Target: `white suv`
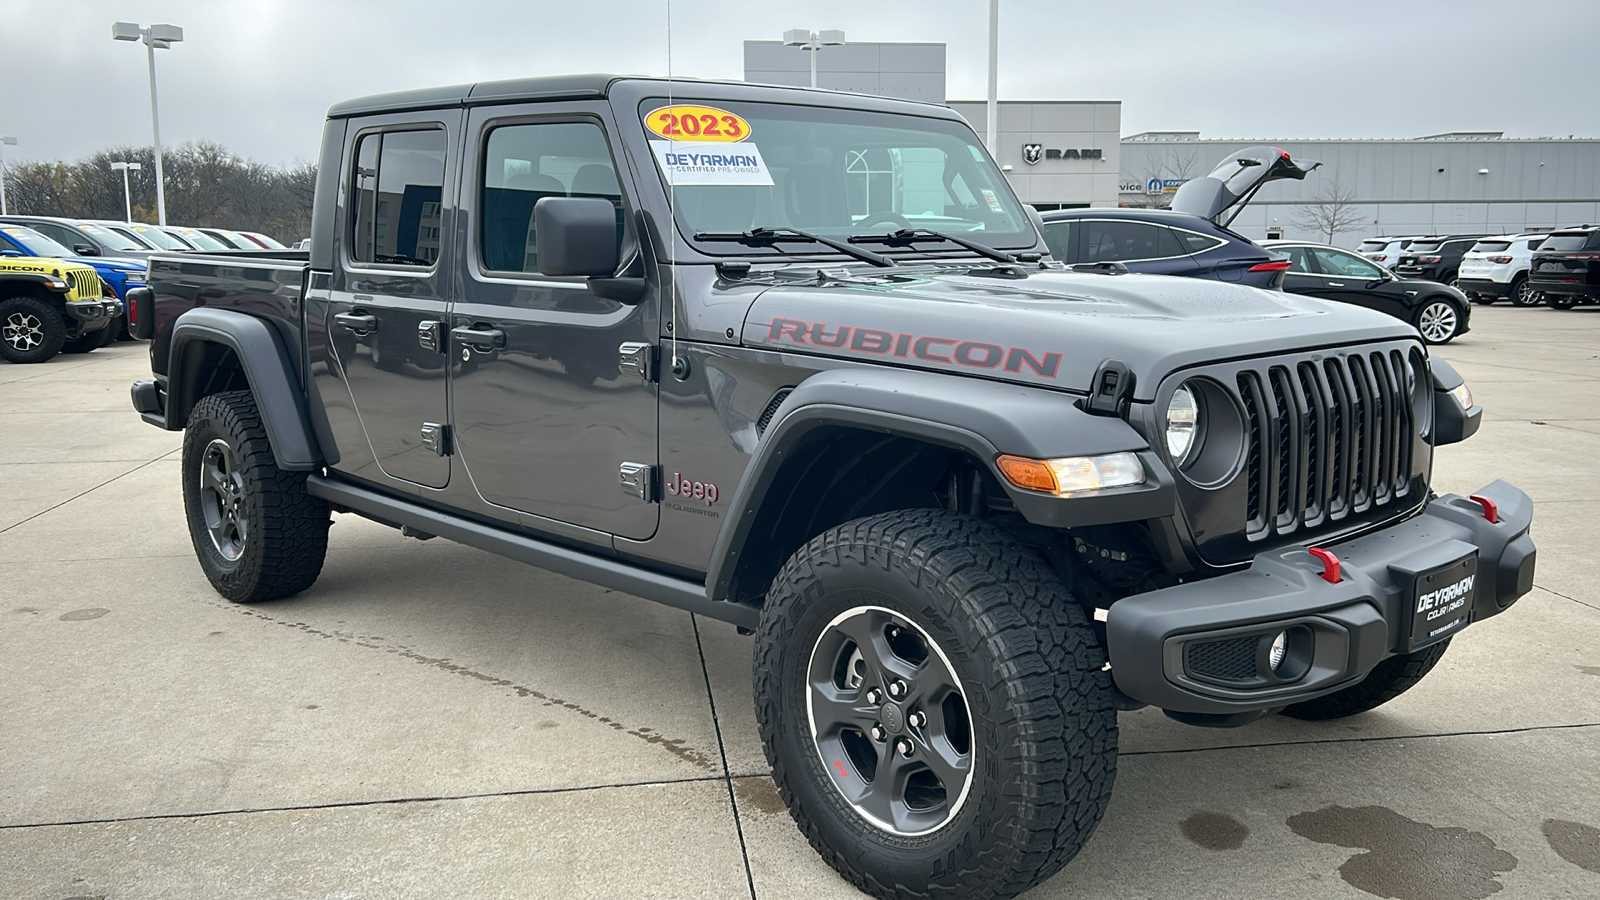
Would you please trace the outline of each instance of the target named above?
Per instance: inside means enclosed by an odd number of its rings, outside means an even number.
[[[1464,256],[1458,270],[1458,287],[1478,303],[1490,304],[1501,298],[1508,298],[1515,306],[1537,306],[1543,301],[1540,293],[1531,289],[1527,281],[1532,254],[1546,238],[1544,234],[1519,234],[1482,238]]]
[[[1360,255],[1386,268],[1391,268],[1397,263],[1401,253],[1417,236],[1399,236],[1395,237],[1379,237],[1364,239],[1357,251]]]

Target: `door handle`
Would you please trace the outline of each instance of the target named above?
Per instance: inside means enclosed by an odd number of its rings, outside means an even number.
[[[506,343],[506,336],[504,330],[492,328],[478,328],[467,326],[459,326],[451,329],[451,337],[458,342],[470,345],[481,350],[503,348]]]
[[[1346,285],[1344,283],[1336,282],[1332,282],[1330,281],[1326,283],[1328,287],[1343,287]]]
[[[363,331],[368,332],[377,330],[378,326],[377,317],[369,313],[353,312],[337,313],[333,318],[337,325],[352,331]]]

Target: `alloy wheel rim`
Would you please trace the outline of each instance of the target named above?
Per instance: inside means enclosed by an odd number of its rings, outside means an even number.
[[[43,344],[44,338],[43,322],[36,316],[23,312],[13,312],[6,320],[4,327],[4,340],[16,350],[24,352],[35,349]]]
[[[220,438],[210,442],[202,453],[200,471],[200,503],[209,536],[217,552],[230,562],[236,561],[243,555],[250,530],[244,514],[244,487],[234,451],[228,443]]]
[[[1441,342],[1452,336],[1456,328],[1457,317],[1453,308],[1447,303],[1439,301],[1425,307],[1419,319],[1419,330],[1432,342]]]
[[[1530,285],[1525,282],[1519,286],[1514,302],[1518,305],[1525,306],[1534,305],[1536,302],[1535,292]]]
[[[901,838],[936,832],[959,814],[973,781],[973,725],[964,690],[947,656],[920,626],[887,608],[863,605],[842,612],[822,629],[812,650],[807,671],[807,712],[813,745],[835,791],[872,826]]]

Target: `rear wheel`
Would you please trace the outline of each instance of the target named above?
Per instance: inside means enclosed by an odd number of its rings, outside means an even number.
[[[1447,300],[1433,299],[1424,302],[1423,306],[1417,311],[1415,324],[1427,344],[1446,344],[1455,337],[1459,330],[1460,314],[1455,305]]]
[[[1533,289],[1527,279],[1524,277],[1517,280],[1513,285],[1510,291],[1510,297],[1513,305],[1519,307],[1527,307],[1536,306],[1543,302],[1543,294]]]
[[[182,466],[185,509],[192,542],[204,573],[218,593],[235,602],[257,602],[289,596],[309,588],[320,573],[325,556],[330,519],[329,505],[306,492],[306,472],[285,472],[278,469],[255,402],[248,390],[209,395],[195,404],[185,429]]]
[[[1569,310],[1575,307],[1578,303],[1577,298],[1571,295],[1555,294],[1545,294],[1544,299],[1545,304],[1551,308],[1559,310]]]
[[[823,858],[852,883],[878,897],[928,896],[1010,897],[1065,866],[1092,834],[1108,803],[1116,766],[1116,720],[1105,656],[1083,611],[1048,565],[1015,540],[976,519],[936,510],[910,510],[859,519],[823,533],[793,555],[771,585],[755,640],[755,700],[760,729],[775,781],[797,824]]]
[[[1451,639],[1446,639],[1437,644],[1414,653],[1394,656],[1378,664],[1363,681],[1353,686],[1313,700],[1291,705],[1284,709],[1283,715],[1306,720],[1325,720],[1342,718],[1368,711],[1392,700],[1411,688],[1430,672],[1448,648]]]
[[[66,340],[66,326],[60,312],[48,303],[35,297],[21,296],[0,301],[0,357],[12,363],[41,363],[53,358],[60,352]]]

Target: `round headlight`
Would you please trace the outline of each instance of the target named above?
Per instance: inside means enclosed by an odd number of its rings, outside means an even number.
[[[1196,455],[1199,448],[1199,423],[1200,413],[1198,399],[1188,385],[1179,387],[1173,394],[1166,412],[1166,443],[1169,454],[1175,463],[1181,467]]]

